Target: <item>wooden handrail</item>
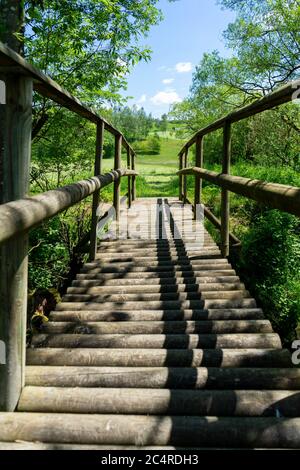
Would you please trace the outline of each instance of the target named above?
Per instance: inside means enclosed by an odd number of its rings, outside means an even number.
[[[267,110],[269,110],[279,105],[292,101],[294,94],[300,86],[300,80],[292,81],[279,88],[275,91],[248,105],[233,111],[227,115],[217,120],[205,127],[199,130],[183,147],[180,151],[179,155],[183,153],[197,141],[197,137],[202,137],[208,134],[224,127],[226,122],[234,123]]]
[[[269,183],[262,181],[230,176],[231,154],[231,125],[236,122],[270,109],[298,98],[300,86],[300,80],[290,82],[264,97],[248,105],[234,111],[199,130],[183,147],[179,153],[179,187],[182,188],[182,181],[186,181],[186,174],[193,174],[195,178],[194,202],[195,206],[201,201],[202,190],[201,180],[204,179],[218,185],[222,188],[221,203],[221,250],[224,257],[229,256],[230,229],[230,196],[229,191],[239,194],[264,203],[272,207],[300,216],[300,200],[299,196],[300,188]],[[203,165],[203,136],[222,128],[223,130],[223,144],[222,175],[198,167]],[[187,169],[183,162],[189,149],[196,142],[196,167]],[[183,185],[184,189],[183,201],[186,197],[186,185]],[[208,218],[214,215],[207,214]]]
[[[15,52],[0,42],[0,75],[14,74],[30,77],[33,81],[33,87],[35,91],[88,120],[96,124],[100,121],[104,122],[105,129],[113,135],[121,135],[123,146],[134,152],[133,148],[129,144],[123,134],[115,128],[104,118],[98,114],[92,109],[84,104],[48,76],[30,64],[23,58]]]
[[[120,203],[120,178],[127,175],[132,189],[131,200],[135,195],[135,152],[120,131],[115,128],[92,109],[86,106],[53,80],[35,68],[12,50],[0,43],[0,79],[5,81],[6,102],[1,118],[6,117],[0,124],[2,145],[0,151],[4,162],[1,166],[0,235],[0,296],[2,300],[0,304],[0,316],[9,320],[0,323],[0,338],[7,345],[6,365],[0,383],[0,410],[13,411],[17,405],[24,382],[25,362],[25,343],[26,329],[20,325],[26,325],[28,262],[28,231],[44,221],[93,194],[90,240],[90,260],[95,259],[97,248],[97,236],[96,231],[98,220],[97,210],[99,202],[99,190],[114,182],[114,205],[118,219]],[[32,90],[34,90],[96,125],[94,177],[86,180],[32,197],[25,197],[29,192],[29,178],[32,132]],[[103,141],[104,129],[115,136],[116,152],[114,171],[105,175],[101,175],[101,165],[103,154]],[[131,168],[121,170],[121,151],[122,145],[131,155]]]
[[[279,209],[297,216],[300,216],[300,187],[296,187],[292,186],[274,183],[270,183],[260,180],[218,173],[201,168],[195,167],[179,170],[176,174],[191,175],[198,175],[203,179],[227,190],[262,203],[274,208]]]
[[[105,174],[87,179],[53,190],[48,191],[38,195],[21,199],[0,205],[0,218],[1,222],[0,229],[0,244],[23,232],[27,231],[64,210],[76,204],[97,191],[107,186],[113,182],[118,181],[124,176],[135,176],[138,174],[134,171],[125,169],[118,169]]]

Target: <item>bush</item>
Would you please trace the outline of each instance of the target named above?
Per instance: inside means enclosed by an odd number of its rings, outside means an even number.
[[[160,153],[161,147],[159,135],[155,134],[151,136],[146,140],[140,142],[136,142],[134,146],[135,149],[137,153],[141,154],[150,155],[157,155]]]
[[[274,330],[279,333],[285,346],[290,346],[291,342],[295,336],[295,330],[300,319],[300,253],[299,220],[294,216],[274,210],[266,210],[265,213],[255,216],[242,241],[241,257],[238,263],[241,275],[257,300],[263,308],[265,315],[272,323]]]

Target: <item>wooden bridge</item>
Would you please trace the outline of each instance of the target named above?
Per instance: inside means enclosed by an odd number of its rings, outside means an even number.
[[[6,84],[5,124],[1,173],[2,187],[0,213],[1,268],[0,337],[6,349],[6,364],[0,365],[0,449],[179,449],[300,448],[300,369],[293,366],[289,351],[282,349],[280,339],[227,260],[230,246],[240,243],[229,231],[229,191],[234,192],[296,215],[300,216],[300,188],[230,176],[231,125],[239,120],[291,100],[296,84],[291,83],[253,104],[235,112],[201,130],[181,151],[179,157],[179,198],[135,198],[135,154],[125,138],[107,122],[5,46],[0,45],[0,73]],[[93,193],[90,257],[41,331],[34,335],[25,359],[25,345],[27,298],[27,234],[31,228],[84,199]],[[33,89],[94,123],[97,129],[96,142],[95,177],[33,197],[27,197],[30,154],[32,94]],[[223,172],[218,174],[203,169],[203,141],[205,134],[224,128]],[[106,237],[98,241],[97,232],[98,220],[97,211],[101,188],[113,183],[115,218]],[[222,187],[222,213],[220,222],[207,208],[201,206],[201,183],[203,179]],[[105,130],[115,135],[115,166],[109,174],[101,175],[103,136]],[[207,218],[221,230],[221,246],[217,245],[206,230],[200,208]],[[193,204],[189,204],[186,188],[186,174],[195,174],[195,192]],[[120,179],[128,176],[127,206],[120,197]],[[196,166],[187,169],[188,149],[196,143]],[[121,168],[121,151],[123,145],[127,154],[127,168]]]

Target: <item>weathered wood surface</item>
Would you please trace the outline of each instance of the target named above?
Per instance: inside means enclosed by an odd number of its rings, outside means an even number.
[[[59,348],[31,348],[27,350],[27,365],[70,366],[88,366],[149,367],[274,367],[290,367],[290,355],[287,350],[277,349],[197,349],[190,350],[180,349],[132,349],[104,348],[100,349],[90,348],[79,348],[75,349]]]
[[[69,348],[107,348],[111,347],[115,348],[134,349],[138,348],[155,349],[159,348],[172,349],[191,349],[202,348],[206,349],[217,348],[241,349],[250,348],[281,348],[281,343],[278,335],[274,333],[267,333],[259,334],[249,333],[213,334],[207,333],[202,335],[192,334],[139,334],[135,335],[131,334],[107,334],[103,335],[79,333],[75,334],[37,334],[33,336],[32,347]]]
[[[6,364],[0,365],[0,409],[8,411],[14,410],[17,404],[24,381],[27,295],[28,245],[28,235],[23,233],[10,240],[4,236],[5,243],[0,246],[0,339],[5,345]],[[5,117],[4,122],[0,123],[4,140],[1,166],[2,172],[0,184],[1,190],[1,211],[5,213],[5,207],[10,206],[15,207],[16,202],[9,202],[25,197],[29,190],[29,179],[31,148],[32,100],[32,79],[20,76],[12,75],[6,77],[6,94]],[[8,218],[0,216],[2,234],[7,231],[16,212],[12,211]]]
[[[222,187],[221,192],[221,248],[222,256],[225,257],[229,256],[229,244],[230,222],[230,193],[226,188]],[[222,174],[230,175],[231,157],[231,125],[229,121],[226,121],[224,125],[223,132],[223,147],[222,170]]]
[[[79,202],[95,192],[101,189],[124,176],[128,175],[127,169],[120,169],[103,175],[91,178],[53,190],[51,190],[36,196],[28,197],[4,204],[0,206],[0,217],[1,221],[0,232],[0,243],[1,243],[17,235],[30,229],[55,215],[65,209]]]
[[[116,414],[162,415],[219,416],[276,416],[276,411],[280,402],[280,412],[286,417],[297,417],[300,406],[300,393],[296,391],[284,390],[199,390],[139,389],[125,388],[121,389],[111,388],[81,388],[41,387],[25,386],[19,405],[19,411],[36,412]]]
[[[100,191],[98,190],[93,193],[92,212],[91,224],[90,239],[90,250],[89,257],[90,261],[94,260],[96,256],[97,250],[97,227],[98,219],[97,212],[99,204],[100,196]],[[96,133],[96,147],[94,169],[94,177],[102,174],[103,143],[104,139],[104,124],[102,120],[101,122],[97,124]]]
[[[4,441],[28,439],[24,447],[30,448],[37,439],[40,447],[54,445],[61,449],[87,446],[96,448],[141,449],[147,447],[248,448],[292,448],[300,444],[299,404],[300,400],[300,370],[292,367],[289,351],[282,349],[280,339],[246,290],[227,260],[221,257],[216,245],[201,224],[194,220],[192,210],[188,209],[184,222],[194,222],[199,237],[191,230],[178,232],[179,238],[173,237],[181,218],[174,203],[160,200],[157,204],[164,209],[160,217],[154,212],[161,225],[155,233],[167,239],[134,239],[134,231],[126,230],[131,239],[100,241],[98,254],[94,262],[86,263],[40,333],[34,334],[27,355],[26,384],[19,402],[19,412],[12,417],[7,415],[3,432],[4,419],[0,413],[0,448],[6,448]],[[129,219],[147,229],[147,212],[157,200],[132,201]],[[140,203],[143,210],[135,215]]]
[[[180,171],[184,174],[199,174],[203,179],[232,192],[249,198],[265,204],[269,206],[295,215],[300,216],[300,188],[276,183],[270,183],[260,180],[252,179],[236,176],[230,176],[225,174],[221,174],[201,168],[193,167],[182,170]]]
[[[286,447],[296,449],[300,447],[300,418],[253,417],[225,417],[217,419],[216,417],[147,416],[131,415],[102,415],[48,413],[4,413],[0,414],[0,441],[7,441],[25,440],[33,442],[87,444],[124,445],[146,446],[150,445],[203,446],[215,447],[221,442],[223,447],[230,447],[251,448],[255,447],[276,448]]]
[[[115,181],[114,179],[114,190],[113,203],[115,211],[115,217],[117,221],[119,221],[120,215],[120,179],[116,179]],[[115,145],[114,166],[114,170],[117,171],[121,166],[121,156],[122,140],[122,136],[120,135],[116,135],[115,138]]]

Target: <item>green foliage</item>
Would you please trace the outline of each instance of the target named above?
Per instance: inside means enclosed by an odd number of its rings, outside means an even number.
[[[228,8],[235,10],[237,14],[236,20],[230,24],[224,35],[227,44],[236,54],[238,65],[233,78],[233,84],[245,90],[261,89],[263,92],[271,90],[278,85],[292,79],[298,78],[300,70],[299,59],[300,32],[299,28],[300,16],[299,0],[219,0],[219,3]]]
[[[286,345],[290,345],[295,335],[295,329],[300,321],[300,245],[299,231],[300,227],[299,220],[292,216],[272,209],[254,217],[247,232],[243,238],[241,255],[239,266],[246,283],[262,306],[266,315],[272,322],[273,326],[283,339]]]
[[[61,226],[59,217],[55,217],[42,225],[30,232],[30,244],[29,267],[29,289],[56,287],[60,285],[66,273],[66,267],[68,266],[69,256],[60,235]]]
[[[111,119],[116,128],[122,131],[122,132],[126,137],[129,142],[141,141],[146,139],[153,126],[154,120],[151,115],[147,115],[143,108],[138,109],[135,105],[133,108],[125,107],[114,108]]]
[[[40,4],[30,1],[25,1],[26,18],[25,39],[25,50],[27,58],[46,73],[50,73],[59,83],[64,85],[72,92],[94,105],[98,101],[104,98],[116,97],[117,91],[125,85],[125,76],[132,66],[141,60],[148,60],[150,56],[150,51],[147,47],[137,46],[137,40],[148,32],[152,25],[157,24],[161,18],[161,12],[156,8],[157,0],[120,0],[116,1],[98,0],[72,0],[45,0]]]
[[[159,155],[160,153],[161,147],[159,135],[155,134],[150,136],[147,140],[141,142],[137,142],[134,146],[135,150],[138,154],[151,155]]]
[[[52,287],[58,290],[62,289],[68,277],[72,278],[81,264],[85,256],[82,249],[86,245],[90,228],[90,201],[85,201],[84,203],[78,204],[59,215],[49,220],[39,227],[30,232],[29,243],[30,248],[29,255],[29,290],[40,288],[48,289]]]

